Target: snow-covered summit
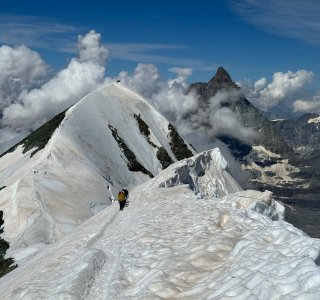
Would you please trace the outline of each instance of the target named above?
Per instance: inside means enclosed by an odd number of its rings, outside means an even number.
[[[85,222],[72,234],[51,245],[12,272],[0,279],[0,287],[3,299],[193,299],[320,299],[320,268],[314,263],[319,254],[320,240],[310,238],[301,231],[281,220],[283,213],[282,207],[273,200],[270,192],[242,191],[227,173],[227,167],[220,152],[216,149],[176,163],[153,178],[130,191],[129,206],[120,212],[116,202],[111,205]],[[211,178],[221,179],[225,188],[220,190],[221,182],[209,185],[203,183]],[[218,189],[221,197],[216,197]]]
[[[97,89],[28,137],[14,149],[0,158],[0,210],[4,211],[5,227],[5,239],[10,243],[11,251],[33,245],[38,248],[56,241],[93,215],[92,204],[109,205],[114,196],[120,188],[126,187],[130,189],[156,175],[171,163],[194,154],[192,147],[180,137],[171,124],[143,98],[117,83],[113,83]]]

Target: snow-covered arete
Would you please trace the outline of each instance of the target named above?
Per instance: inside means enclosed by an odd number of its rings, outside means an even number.
[[[116,202],[85,222],[72,234],[51,245],[0,280],[1,299],[185,299],[320,299],[320,268],[314,263],[319,254],[320,240],[310,238],[301,231],[282,220],[283,214],[283,207],[272,199],[270,192],[242,191],[231,177],[227,175],[227,167],[219,150],[211,150],[174,164],[163,171],[156,177],[138,186],[130,192],[129,206],[120,212]],[[205,185],[215,178],[222,181]],[[191,177],[192,181],[186,182],[187,174]],[[219,190],[219,198],[215,196]]]
[[[7,154],[0,158],[0,187],[6,186],[0,192],[0,210],[4,211],[5,225],[5,238],[10,244],[10,251],[21,258],[26,254],[30,254],[30,246],[35,251],[71,232],[78,226],[93,215],[92,203],[109,205],[119,189],[124,187],[131,188],[149,179],[148,174],[128,170],[128,159],[116,140],[111,129],[114,130],[139,163],[151,174],[156,175],[162,170],[162,166],[157,157],[158,147],[164,147],[172,161],[178,161],[171,150],[168,126],[169,122],[143,98],[119,84],[113,83],[96,90],[85,97],[67,111],[63,120],[52,136],[45,148],[30,157],[31,150],[23,154],[23,146],[19,146],[14,152]],[[149,140],[140,132],[139,125],[134,115],[139,116],[149,127]],[[189,145],[191,153],[196,153]]]

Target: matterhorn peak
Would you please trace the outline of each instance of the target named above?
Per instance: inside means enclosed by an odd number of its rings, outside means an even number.
[[[238,88],[238,86],[234,83],[229,74],[224,68],[220,66],[217,70],[217,71],[214,77],[208,82],[208,86],[210,87],[217,88]]]
[[[215,75],[210,81],[221,82],[226,82],[233,83],[233,82],[228,72],[221,66],[217,69],[217,71]]]

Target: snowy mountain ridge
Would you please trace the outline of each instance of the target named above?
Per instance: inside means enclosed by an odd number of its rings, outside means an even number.
[[[0,209],[5,213],[5,238],[11,243],[7,255],[14,257],[19,267],[0,279],[1,299],[222,299],[318,299],[320,295],[320,274],[319,263],[320,241],[309,237],[283,220],[284,207],[272,198],[272,192],[244,191],[230,175],[227,162],[217,148],[197,154],[188,143],[181,138],[172,125],[143,98],[118,84],[111,84],[92,92],[60,116],[58,122],[51,123],[40,131],[54,133],[39,141],[37,133],[0,158]],[[120,212],[117,202],[111,203],[117,191],[126,186],[130,192],[128,207]]]
[[[10,152],[0,158],[0,186],[4,187],[0,192],[0,210],[4,211],[5,225],[5,238],[10,243],[11,251],[35,245],[35,250],[58,240],[63,236],[71,232],[79,225],[93,215],[90,204],[95,202],[109,205],[119,189],[125,187],[131,188],[157,174],[167,165],[177,160],[177,156],[191,157],[195,151],[182,140],[174,130],[173,126],[144,99],[119,84],[110,84],[92,92],[66,111],[47,143],[38,147],[38,141],[42,136],[35,138],[36,144],[32,145],[32,137],[26,138],[27,152],[22,143]],[[186,148],[184,153],[174,153],[173,142],[178,143],[181,149]]]
[[[111,205],[86,221],[72,234],[49,246],[0,280],[2,299],[168,299],[219,299],[223,298],[236,299],[317,299],[320,295],[320,269],[314,262],[319,254],[320,240],[310,238],[301,231],[283,221],[283,208],[273,200],[271,192],[242,191],[227,173],[227,167],[219,150],[214,149],[173,164],[154,178],[136,187],[130,193],[129,206],[119,213],[117,202]],[[204,182],[210,182],[215,172],[215,179],[223,175],[224,189],[220,189],[220,198],[213,196],[221,183],[207,186],[206,192]],[[184,181],[186,172],[192,177],[195,173],[196,166],[202,180],[193,180],[191,186]]]

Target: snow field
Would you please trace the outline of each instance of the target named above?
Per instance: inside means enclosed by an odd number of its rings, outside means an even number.
[[[284,221],[271,221],[270,217],[281,220],[283,210],[272,200],[270,192],[244,191],[233,192],[234,184],[232,178],[226,181],[221,198],[209,196],[210,192],[204,193],[201,181],[192,181],[196,185],[192,191],[189,186],[175,177],[183,178],[186,173],[194,178],[197,162],[203,162],[202,182],[213,175],[212,168],[224,175],[226,167],[217,152],[213,150],[174,164],[153,179],[130,191],[129,206],[120,212],[116,202],[84,223],[71,235],[43,250],[29,261],[0,280],[0,288],[3,292],[3,299],[174,299],[297,299],[318,299],[320,295],[320,268],[313,262],[319,254],[320,241],[310,238]],[[175,182],[174,186],[167,188],[158,186],[164,182]],[[216,159],[203,159],[210,156],[215,153]]]
[[[169,150],[167,121],[140,97],[119,85],[112,85],[94,91],[67,112],[66,117],[46,147],[29,160],[27,154],[21,156],[21,148],[1,159],[6,163],[0,176],[6,188],[1,191],[0,206],[8,217],[5,230],[9,235],[13,253],[18,260],[19,267],[0,279],[1,299],[207,299],[320,299],[320,269],[314,262],[319,255],[320,240],[310,238],[301,231],[283,221],[283,207],[271,199],[271,192],[243,191],[228,172],[228,165],[218,149],[204,152],[170,166],[156,177],[144,183],[148,178],[145,174],[128,171],[127,161],[114,140],[108,127],[108,122],[117,128],[119,134],[150,171],[159,172],[160,162],[155,163],[155,150],[140,133],[132,114],[139,113],[150,126],[152,142]],[[112,194],[111,185],[115,194],[124,184],[130,187],[129,206],[120,212],[117,201],[95,215],[90,204],[103,202]]]
[[[162,167],[156,156],[157,149],[148,143],[146,137],[141,134],[137,122],[134,118],[134,114],[139,115],[149,125],[151,141],[155,144],[163,147],[172,155],[171,159],[176,160],[170,149],[168,134],[168,121],[141,97],[118,84],[110,84],[102,87],[90,93],[67,111],[64,119],[54,133],[45,148],[39,151],[30,159],[30,154],[34,149],[23,155],[21,145],[12,153],[6,155],[0,159],[0,187],[7,186],[0,193],[0,209],[4,211],[5,221],[5,238],[10,244],[8,255],[14,255],[18,263],[30,252],[27,248],[31,247],[33,252],[43,247],[37,246],[54,243],[73,231],[83,222],[90,218],[97,211],[90,206],[93,203],[103,203],[107,206],[120,188],[125,187],[131,188],[150,179],[148,175],[138,172],[131,172],[127,167],[128,160],[113,137],[109,125],[117,129],[118,134],[135,155],[137,159],[144,167],[155,175],[161,171]]]

